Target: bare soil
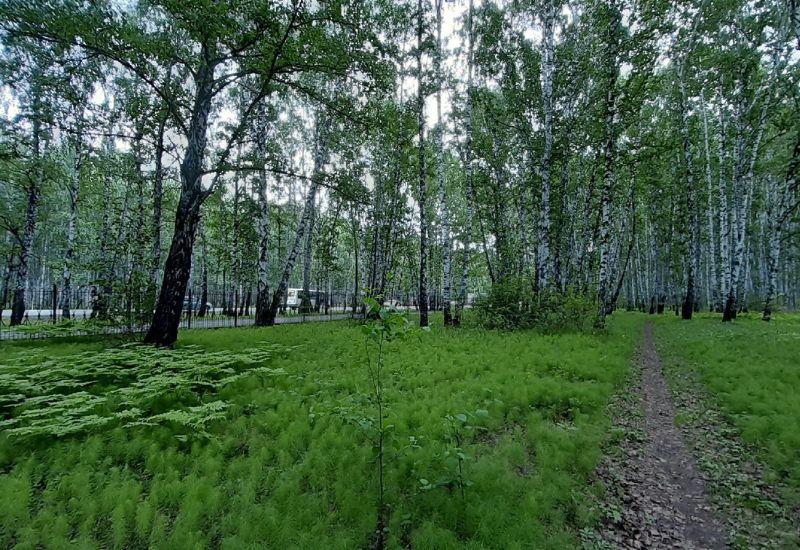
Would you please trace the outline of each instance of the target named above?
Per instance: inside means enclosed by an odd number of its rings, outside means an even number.
[[[631,390],[633,398],[624,404],[621,422],[628,435],[622,446],[622,455],[608,460],[600,467],[599,476],[603,479],[619,506],[606,515],[609,519],[599,534],[604,542],[620,548],[653,548],[710,549],[727,548],[725,530],[712,512],[706,489],[706,481],[698,468],[694,458],[675,423],[676,410],[661,367],[661,362],[654,344],[652,323],[645,326],[643,343],[638,353],[635,373],[638,379]]]

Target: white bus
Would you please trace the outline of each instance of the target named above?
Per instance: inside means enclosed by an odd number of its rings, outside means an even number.
[[[292,310],[296,310],[300,307],[303,290],[302,288],[289,288],[287,294],[286,307]],[[313,289],[309,289],[309,294],[312,310],[316,310],[323,305],[326,297],[326,293]]]

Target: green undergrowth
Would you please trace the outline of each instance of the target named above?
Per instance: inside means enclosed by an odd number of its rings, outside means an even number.
[[[254,376],[265,377],[283,374],[282,370],[265,366],[275,354],[292,351],[275,344],[259,343],[257,347],[236,353],[204,351],[200,346],[186,346],[176,350],[163,350],[139,344],[129,344],[100,351],[90,351],[54,358],[30,354],[0,365],[0,428],[15,445],[21,439],[56,438],[104,429],[119,424],[127,428],[169,423],[182,426],[188,433],[176,434],[181,439],[212,436],[205,429],[206,424],[223,418],[230,403],[215,398],[219,390],[244,378]]]
[[[254,372],[223,384],[211,383],[208,396],[195,387],[180,399],[163,393],[157,408],[140,407],[144,419],[170,411],[175,415],[217,400],[229,404],[217,417],[199,427],[209,437],[195,437],[176,417],[131,426],[120,420],[71,434],[21,438],[7,430],[0,437],[0,547],[37,548],[358,548],[368,546],[377,524],[377,476],[373,451],[361,425],[370,421],[369,380],[365,375],[363,335],[355,322],[182,332],[175,354],[202,368],[223,365],[266,345],[275,350],[252,366],[271,369],[267,379]],[[444,331],[439,325],[404,342],[390,342],[384,349],[386,418],[397,444],[386,460],[387,542],[390,548],[569,548],[579,546],[578,531],[598,520],[586,497],[610,425],[605,410],[611,394],[623,385],[633,351],[641,336],[642,315],[615,315],[605,333],[540,335],[525,331],[506,333],[467,328]],[[20,382],[26,364],[51,384],[94,375],[74,371],[94,357],[112,357],[136,347],[104,351],[108,343],[93,341],[32,342],[3,346],[3,374]],[[101,391],[91,383],[87,392],[105,398],[132,385],[118,376]],[[148,365],[117,365],[146,379],[158,361],[150,357]],[[461,468],[457,484],[448,483],[454,454]],[[113,400],[98,409],[111,412],[126,399]],[[62,371],[51,380],[45,371]]]
[[[45,337],[66,337],[79,332],[84,332],[88,334],[97,333],[101,333],[110,329],[127,326],[125,322],[111,319],[70,319],[66,320],[60,320],[55,323],[47,320],[35,321],[25,324],[10,327],[11,331],[20,333]]]
[[[784,498],[795,511],[800,507],[800,315],[775,315],[770,323],[762,322],[759,315],[742,315],[735,323],[723,324],[718,316],[702,315],[687,323],[672,317],[661,318],[658,325],[659,344],[668,367],[696,372],[725,419],[736,427],[745,443],[755,450],[755,458],[767,466],[767,483],[778,483],[784,487]]]

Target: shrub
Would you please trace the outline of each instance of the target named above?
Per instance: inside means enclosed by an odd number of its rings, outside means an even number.
[[[580,332],[589,330],[592,326],[597,311],[593,301],[571,290],[564,293],[553,291],[535,293],[520,280],[515,280],[510,282],[494,284],[487,295],[477,300],[475,304],[477,323],[484,328],[505,330],[534,329],[544,332]]]

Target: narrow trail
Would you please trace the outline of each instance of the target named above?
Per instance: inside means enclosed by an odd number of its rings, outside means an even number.
[[[654,343],[652,323],[647,323],[638,359],[642,375],[639,389],[644,417],[639,427],[643,432],[643,442],[625,450],[624,460],[612,467],[611,480],[624,508],[618,520],[606,528],[603,538],[621,548],[718,549],[727,547],[723,526],[711,513],[704,479],[699,472],[695,460],[675,424],[675,409]]]

